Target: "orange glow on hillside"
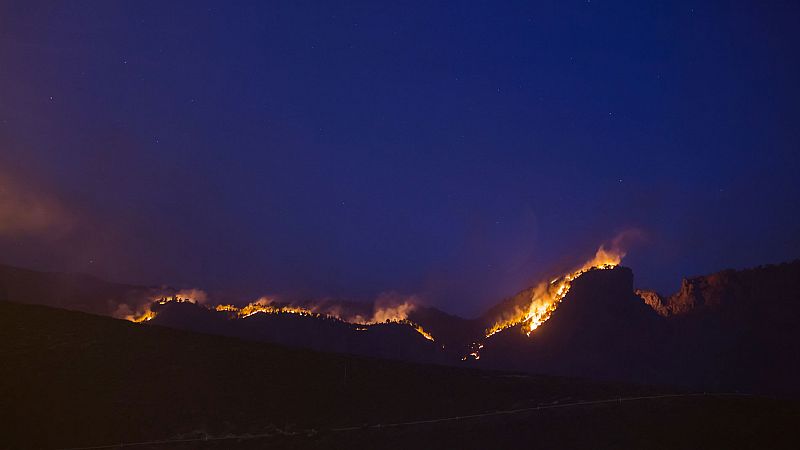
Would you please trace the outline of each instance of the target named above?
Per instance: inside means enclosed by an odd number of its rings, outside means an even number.
[[[575,270],[564,274],[548,282],[544,281],[538,284],[534,289],[529,305],[524,308],[517,308],[509,314],[497,321],[493,326],[486,330],[486,338],[490,337],[501,331],[521,324],[522,331],[528,335],[549,319],[569,291],[574,280],[587,271],[595,269],[600,270],[614,268],[619,264],[624,256],[624,252],[618,250],[614,251],[606,250],[602,245],[597,251],[594,257]]]
[[[197,303],[194,299],[187,297],[181,297],[181,293],[154,299],[152,303],[146,305],[142,311],[125,316],[124,318],[130,321],[139,323],[149,321],[156,317],[156,312],[152,311],[151,306],[153,304],[164,305],[171,302],[184,303]]]
[[[211,309],[220,312],[226,312],[232,314],[234,319],[243,319],[258,314],[291,314],[319,318],[326,318],[363,326],[355,329],[361,331],[365,330],[370,326],[387,323],[392,323],[406,325],[410,327],[430,341],[434,341],[433,336],[418,324],[409,320],[408,315],[416,306],[412,303],[407,301],[402,303],[385,306],[376,305],[373,315],[369,317],[358,315],[347,317],[343,316],[337,312],[317,312],[310,308],[302,306],[274,304],[272,300],[267,297],[263,297],[241,308],[230,304],[223,304],[217,305]],[[142,312],[126,316],[126,319],[135,322],[146,322],[156,317],[157,313],[148,306]],[[173,296],[160,299],[152,303],[164,305],[170,302],[185,302],[196,303],[192,299]]]

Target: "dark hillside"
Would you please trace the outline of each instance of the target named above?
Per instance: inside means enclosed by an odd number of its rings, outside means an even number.
[[[653,392],[649,388],[593,383],[576,380],[532,376],[510,377],[501,373],[403,363],[323,353],[169,329],[45,307],[0,302],[0,353],[4,357],[0,373],[0,395],[3,399],[0,421],[7,431],[1,435],[5,445],[32,447],[76,446],[170,437],[199,430],[209,433],[256,432],[276,427],[305,429],[392,422],[524,407],[566,398],[601,398],[628,393]]]
[[[0,437],[0,448],[49,448],[157,440],[240,436],[220,441],[142,446],[146,448],[427,448],[489,448],[526,439],[560,447],[603,446],[638,448],[650,438],[651,448],[678,443],[773,443],[782,438],[786,422],[795,419],[796,404],[744,398],[699,398],[636,400],[572,407],[567,404],[586,400],[627,398],[665,392],[660,389],[568,379],[410,364],[322,353],[150,326],[51,308],[2,302],[0,306],[0,396],[3,400],[0,419],[4,429]],[[550,409],[460,419],[465,415],[545,405]],[[446,417],[448,421],[386,428],[378,425]],[[334,431],[336,427],[354,427],[350,430]],[[260,434],[258,440],[240,438]],[[665,438],[657,437],[662,431],[670,433]]]

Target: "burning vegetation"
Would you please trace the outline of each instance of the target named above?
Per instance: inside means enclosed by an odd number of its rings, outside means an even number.
[[[206,295],[200,291],[181,291],[176,294],[155,299],[142,310],[124,318],[136,322],[146,322],[156,317],[161,306],[171,302],[192,303],[227,316],[229,320],[242,320],[257,314],[287,314],[340,321],[354,326],[353,330],[366,331],[372,326],[389,323],[409,326],[431,342],[435,338],[419,324],[409,319],[409,315],[418,305],[414,298],[391,297],[379,298],[372,306],[371,310],[349,307],[344,304],[333,302],[304,303],[296,304],[277,302],[265,296],[242,307],[230,304],[219,304],[212,307],[203,305]],[[473,342],[463,359],[479,359],[483,341],[507,329],[517,327],[528,336],[548,320],[570,290],[574,280],[590,270],[605,270],[615,268],[621,261],[625,254],[615,243],[610,250],[601,245],[592,258],[576,268],[548,281],[543,281],[530,290],[530,294],[497,316],[492,325],[485,330],[481,339]]]
[[[501,331],[521,324],[521,330],[528,335],[544,323],[552,314],[569,291],[573,280],[589,270],[601,270],[615,268],[624,256],[623,252],[619,250],[610,251],[601,246],[597,251],[594,257],[576,269],[551,280],[541,282],[534,288],[529,304],[524,308],[517,307],[509,314],[505,315],[496,321],[490,328],[486,330],[485,337],[488,338]]]
[[[205,299],[205,293],[201,291],[192,289],[194,290],[180,291],[173,295],[169,295],[153,298],[151,302],[144,305],[140,311],[132,314],[125,315],[123,319],[138,323],[149,321],[156,317],[157,313],[154,309],[154,305],[163,306],[170,302],[181,303],[202,303]]]
[[[608,250],[602,245],[592,258],[579,267],[549,281],[542,281],[532,289],[530,301],[521,306],[515,306],[509,311],[498,318],[491,327],[485,330],[484,338],[487,339],[504,330],[519,326],[521,331],[528,336],[550,318],[553,313],[570,290],[573,281],[590,270],[602,270],[611,269],[617,266],[624,256],[624,252],[618,249]],[[468,353],[461,360],[480,360],[480,350],[485,346],[480,342],[473,342],[469,347]]]
[[[382,302],[376,302],[372,315],[355,314],[349,315],[342,313],[341,308],[318,305],[297,305],[276,303],[267,297],[263,297],[245,306],[241,307],[230,304],[220,304],[208,309],[223,313],[227,313],[230,319],[243,319],[258,314],[290,314],[325,319],[330,319],[360,326],[355,328],[360,331],[366,330],[370,326],[388,323],[399,324],[408,326],[430,341],[434,341],[433,336],[418,324],[408,319],[408,314],[416,308],[416,304],[410,300],[395,304],[386,304]],[[171,302],[199,304],[203,302],[178,294],[157,298],[138,313],[126,316],[125,319],[135,322],[145,322],[155,318],[159,307]]]

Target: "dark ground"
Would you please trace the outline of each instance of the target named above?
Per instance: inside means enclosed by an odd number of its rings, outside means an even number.
[[[133,448],[521,448],[796,448],[799,405],[794,401],[752,397],[714,396],[674,397],[571,406],[575,402],[679,393],[673,389],[410,364],[317,352],[149,326],[46,307],[0,302],[0,399],[1,448],[54,448],[210,437],[263,435],[258,438],[143,445]],[[541,405],[562,407],[393,427],[389,424],[533,407]]]
[[[317,449],[370,448],[393,449],[478,449],[501,448],[584,449],[704,449],[713,448],[740,449],[798,448],[798,433],[791,425],[797,421],[797,408],[774,400],[706,397],[698,398],[692,397],[633,401],[596,405],[560,408],[487,417],[457,420],[439,423],[384,427],[342,432],[321,432],[315,435],[276,436],[237,440],[233,439],[172,445],[168,448],[236,449],[277,448]],[[162,446],[147,446],[143,448],[166,448]]]

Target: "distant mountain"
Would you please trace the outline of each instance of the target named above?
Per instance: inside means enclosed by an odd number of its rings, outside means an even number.
[[[148,324],[274,343],[323,351],[364,355],[368,356],[419,362],[446,362],[440,344],[428,340],[410,326],[402,323],[386,323],[363,326],[346,322],[329,316],[317,316],[283,313],[258,313],[247,317],[233,318],[226,312],[187,302],[168,302],[158,308],[157,314]]]
[[[623,266],[608,270],[592,270],[575,279],[569,292],[550,318],[529,336],[524,333],[520,325],[505,330],[483,341],[483,348],[479,350],[480,359],[475,362],[478,366],[604,379],[625,379],[643,382],[666,382],[659,375],[662,343],[668,335],[667,321],[653,312],[633,291],[633,273]]]
[[[800,395],[800,292],[800,261],[739,271],[730,270],[684,280],[678,293],[668,296],[633,288],[633,272],[626,267],[591,271],[578,275],[552,315],[528,336],[518,324],[486,338],[486,331],[504,312],[527,308],[535,288],[528,289],[498,304],[476,319],[464,319],[421,304],[388,306],[385,311],[403,311],[387,323],[377,304],[331,301],[300,305],[302,310],[318,313],[283,313],[281,304],[272,304],[273,309],[245,315],[241,309],[221,310],[189,302],[154,303],[150,324],[326,351],[412,361],[573,376],[598,379],[681,385],[697,389]],[[41,304],[117,316],[174,289],[108,283],[91,276],[50,273],[0,266],[0,300]],[[338,320],[337,317],[364,317],[367,322]]]
[[[800,297],[800,261],[739,271],[728,270],[711,275],[684,280],[678,293],[665,297],[651,291],[633,290],[633,275],[629,268],[619,267],[609,270],[591,270],[575,280],[571,289],[547,322],[527,337],[518,326],[486,339],[474,364],[480,367],[502,368],[601,379],[613,379],[652,383],[672,383],[700,389],[754,392],[800,395]]]
[[[781,264],[761,266],[752,269],[738,270],[727,269],[714,274],[683,279],[679,291],[669,296],[663,296],[653,291],[637,290],[638,294],[656,311],[664,317],[700,315],[710,313],[746,319],[757,318],[761,320],[782,320],[788,317],[796,318],[798,313],[797,304],[800,299],[800,260]]]
[[[227,313],[190,302],[170,302],[163,305],[154,302],[150,307],[158,311],[158,315],[148,323],[182,329],[327,351],[420,362],[444,362],[457,359],[443,352],[442,343],[429,341],[407,323],[384,323],[361,326],[334,319],[325,315],[307,316],[292,314],[259,314],[231,321]],[[0,265],[0,300],[44,305],[120,318],[128,316],[157,299],[176,294],[180,290],[170,287],[148,287],[108,282],[90,275],[45,272]],[[413,320],[424,322],[437,330],[458,336],[462,329],[457,325],[464,320],[432,308],[420,307],[413,310]],[[314,305],[325,311],[337,310],[350,315],[360,314],[369,317],[375,305],[366,303],[327,301]]]

